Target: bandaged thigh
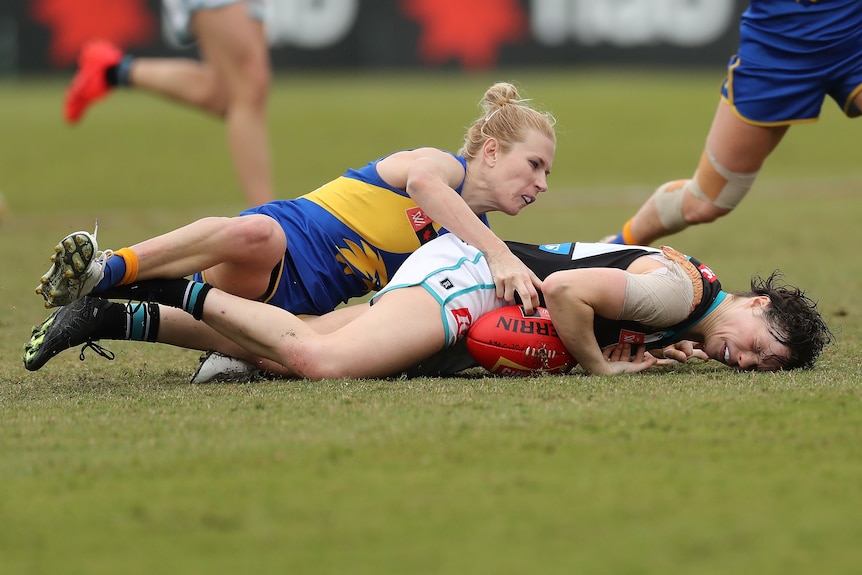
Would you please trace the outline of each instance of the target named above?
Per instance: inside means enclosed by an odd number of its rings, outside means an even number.
[[[645,274],[626,274],[626,294],[623,307],[617,320],[630,320],[654,327],[667,327],[682,321],[690,314],[694,297],[694,289],[691,278],[683,271],[680,265],[667,261],[667,267]]]

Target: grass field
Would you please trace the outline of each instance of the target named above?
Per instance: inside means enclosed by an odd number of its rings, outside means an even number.
[[[189,385],[199,353],[146,344],[112,344],[115,362],[67,351],[34,374],[21,367],[22,344],[46,313],[33,290],[59,237],[98,222],[101,245],[119,248],[207,215],[237,213],[242,206],[219,122],[131,91],[110,97],[74,129],[62,124],[60,108],[65,78],[0,83],[0,189],[11,207],[0,231],[0,572],[7,574],[386,573],[852,574],[862,565],[862,433],[860,263],[854,237],[862,214],[862,167],[858,160],[859,127],[827,102],[821,122],[792,129],[739,211],[715,224],[687,230],[667,242],[708,263],[731,290],[748,288],[748,277],[778,268],[819,302],[838,338],[814,371],[773,374],[739,374],[705,363],[626,377],[465,378]],[[691,175],[711,119],[721,73],[535,71],[486,76],[337,75],[280,77],[272,94],[271,117],[278,189],[285,198],[300,195],[352,167],[397,149],[428,144],[456,150],[486,87],[498,79],[512,80],[558,118],[559,144],[549,192],[517,218],[491,218],[503,237],[535,242],[593,240],[616,230],[659,182]]]

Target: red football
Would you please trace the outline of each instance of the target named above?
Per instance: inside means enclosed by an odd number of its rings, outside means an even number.
[[[573,368],[577,364],[562,343],[550,318],[547,309],[539,307],[533,315],[526,315],[522,307],[517,305],[509,305],[497,309],[480,317],[469,329],[466,338],[467,349],[473,357],[482,367],[495,374],[507,376],[564,373]]]

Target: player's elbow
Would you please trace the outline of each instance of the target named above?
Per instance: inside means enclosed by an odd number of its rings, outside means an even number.
[[[435,182],[439,182],[439,178],[426,168],[418,165],[421,160],[416,160],[408,170],[405,190],[411,198],[418,202],[425,191],[431,189]]]

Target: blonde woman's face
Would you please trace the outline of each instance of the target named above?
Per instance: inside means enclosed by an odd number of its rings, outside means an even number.
[[[494,200],[499,211],[511,215],[517,214],[520,210],[536,201],[538,195],[548,189],[547,178],[550,173],[555,153],[555,144],[551,139],[537,131],[531,129],[524,142],[515,143],[508,152],[497,152],[490,178],[493,186]]]

